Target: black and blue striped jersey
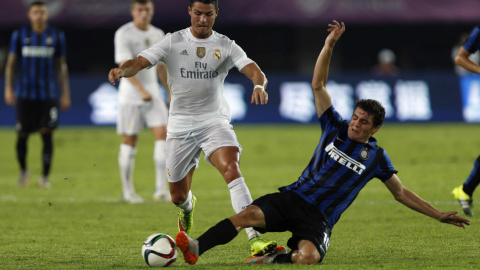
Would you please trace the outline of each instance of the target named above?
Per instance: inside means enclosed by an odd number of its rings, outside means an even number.
[[[475,53],[480,47],[480,28],[477,26],[476,26],[463,46],[464,49],[471,53]]]
[[[295,183],[278,189],[282,191],[293,190],[308,202],[314,205],[325,217],[332,229],[341,215],[352,203],[360,191],[372,178],[376,177],[383,181],[390,179],[397,172],[394,168],[386,151],[376,144],[376,140],[372,136],[367,143],[359,143],[348,138],[348,122],[342,119],[332,105],[319,119],[322,130],[322,135],[309,164]]]
[[[52,100],[57,98],[57,76],[55,73],[55,58],[60,57],[66,57],[66,45],[64,33],[48,25],[44,32],[39,34],[33,31],[30,25],[21,28],[13,32],[10,47],[10,53],[14,53],[17,57],[19,65],[20,72],[16,79],[15,92],[17,99],[40,100]]]

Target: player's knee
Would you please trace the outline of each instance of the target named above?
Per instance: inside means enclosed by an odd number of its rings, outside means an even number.
[[[262,211],[258,206],[252,205],[243,210],[232,217],[231,218],[232,221],[236,227],[241,227],[243,228],[255,226],[259,226],[264,225],[264,216]]]
[[[47,134],[51,134],[53,130],[50,128],[41,128],[40,131],[41,134],[43,135]]]
[[[233,161],[228,163],[225,169],[225,171],[223,175],[225,180],[227,181],[227,183],[241,177],[241,174],[239,164],[237,161]]]
[[[320,262],[321,257],[319,254],[302,252],[303,253],[300,253],[296,262],[298,264],[315,264]]]
[[[19,131],[18,134],[18,138],[23,139],[24,139],[28,138],[29,134],[30,133],[26,132]]]
[[[172,194],[171,192],[171,197],[172,203],[176,204],[174,205],[179,205],[184,203],[187,200],[188,194],[184,194],[183,192],[173,192]]]
[[[137,136],[133,135],[132,136],[128,136],[124,135],[122,139],[122,143],[128,145],[132,147],[135,147],[136,145],[137,140]]]

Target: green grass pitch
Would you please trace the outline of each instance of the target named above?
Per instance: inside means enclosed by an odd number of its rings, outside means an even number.
[[[0,269],[148,269],[141,255],[141,243],[148,235],[159,232],[175,236],[177,229],[177,208],[171,204],[159,204],[152,201],[154,185],[153,152],[153,137],[148,130],[141,132],[135,170],[134,181],[138,193],[149,201],[143,204],[132,205],[121,203],[121,190],[117,162],[120,139],[113,127],[97,128],[88,127],[76,128],[61,127],[55,134],[55,151],[51,178],[52,188],[48,190],[38,189],[37,184],[41,169],[40,162],[41,143],[38,133],[29,139],[30,186],[23,188],[17,186],[18,169],[14,151],[15,135],[13,128],[0,128],[2,143],[0,158]],[[245,265],[241,263],[249,257],[249,246],[244,232],[227,245],[214,248],[203,255],[195,266],[185,264],[181,255],[172,267],[178,269],[438,269],[478,269],[480,258],[480,228],[479,224],[480,204],[474,201],[475,217],[471,218],[471,225],[466,230],[441,223],[415,212],[396,202],[380,180],[374,178],[362,191],[334,228],[327,256],[321,265],[307,266],[277,265]],[[441,210],[462,210],[449,194],[454,187],[460,185],[470,173],[475,159],[480,153],[480,125],[442,124],[412,125],[387,123],[376,136],[380,145],[386,149],[404,185]],[[253,198],[275,191],[277,187],[289,184],[295,181],[309,161],[321,133],[320,127],[309,125],[262,125],[254,126],[234,125],[243,149],[241,167]],[[220,220],[233,214],[228,190],[219,173],[202,159],[199,169],[195,172],[192,190],[198,199],[193,236],[196,237]],[[285,245],[290,233],[270,233],[263,237]]]

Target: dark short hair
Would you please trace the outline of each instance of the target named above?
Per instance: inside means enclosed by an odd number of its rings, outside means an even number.
[[[373,126],[375,127],[380,126],[382,125],[385,118],[385,110],[381,103],[375,100],[369,99],[360,99],[362,100],[357,100],[355,106],[354,110],[358,108],[360,108],[369,114],[373,115]]]
[[[205,4],[213,4],[215,9],[218,9],[218,0],[190,0],[190,7],[192,8],[195,2],[199,2]]]
[[[47,6],[46,2],[42,1],[34,1],[30,3],[29,8],[29,9],[33,7],[34,6]]]
[[[153,0],[132,0],[131,3],[132,7],[133,5],[134,4],[136,3],[141,4],[146,4],[150,2],[154,3],[151,1]]]

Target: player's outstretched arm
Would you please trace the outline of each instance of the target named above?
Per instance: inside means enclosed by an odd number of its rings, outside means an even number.
[[[480,73],[480,66],[477,64],[471,61],[468,57],[469,57],[471,53],[462,47],[461,46],[455,58],[455,64],[464,68],[471,72],[478,73]]]
[[[151,63],[145,58],[141,56],[139,56],[134,59],[129,60],[124,63],[121,67],[111,69],[108,75],[108,79],[111,84],[115,86],[115,81],[120,81],[118,80],[122,77],[130,77],[134,76],[141,70],[151,65]]]
[[[329,66],[334,46],[340,37],[345,31],[345,26],[343,22],[341,24],[334,20],[333,23],[328,25],[329,26],[328,30],[330,33],[326,38],[324,46],[321,51],[316,63],[313,76],[312,83],[312,87],[315,99],[315,103],[318,117],[320,117],[332,104],[331,98],[326,89],[326,85],[328,78]]]
[[[414,210],[436,219],[441,222],[454,225],[458,227],[465,228],[465,225],[470,225],[470,221],[466,219],[455,215],[459,212],[454,211],[450,212],[443,212],[437,209],[417,195],[413,192],[404,187],[399,178],[394,174],[390,179],[384,182],[387,187],[393,195],[396,200],[408,207]]]
[[[251,80],[254,85],[254,87],[251,99],[251,103],[259,104],[264,105],[268,103],[268,93],[265,91],[267,86],[268,81],[265,75],[256,63],[251,63],[243,67],[241,71]]]

